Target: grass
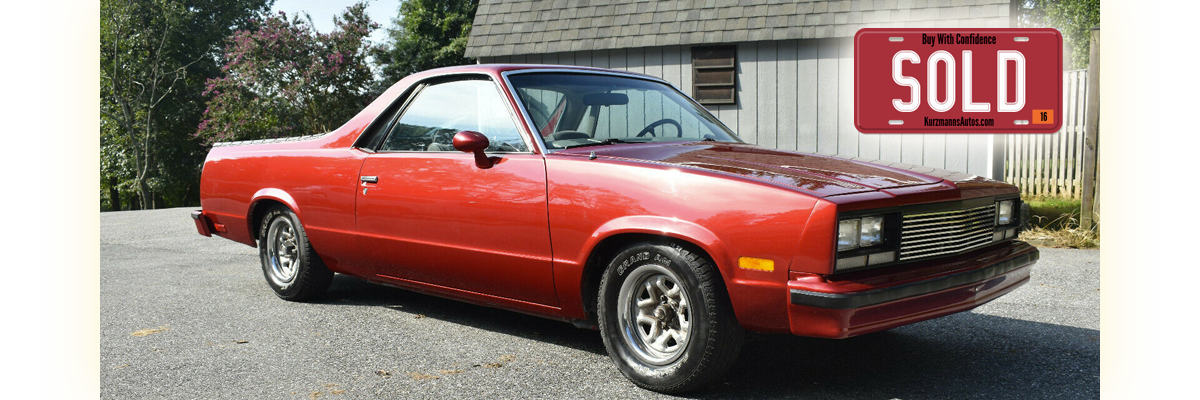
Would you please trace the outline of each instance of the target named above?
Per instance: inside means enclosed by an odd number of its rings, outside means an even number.
[[[1051,198],[1038,197],[1024,200],[1030,207],[1030,225],[1048,229],[1058,229],[1067,228],[1071,220],[1077,221],[1081,210],[1081,200],[1075,199]]]
[[[1081,201],[1076,199],[1048,198],[1033,198],[1025,200],[1030,212],[1029,227],[1021,233],[1019,239],[1041,246],[1077,248],[1098,248],[1100,242],[1098,232],[1094,229],[1082,229],[1079,224],[1079,219],[1081,208]]]

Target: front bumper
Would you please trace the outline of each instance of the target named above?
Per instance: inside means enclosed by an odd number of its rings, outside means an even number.
[[[1039,250],[1023,242],[1015,241],[1005,245],[946,259],[933,260],[898,272],[861,273],[842,280],[827,280],[813,276],[795,277],[788,282],[790,303],[788,308],[791,332],[798,335],[831,338],[844,338],[887,329],[971,309],[1002,296],[1028,281],[1031,267],[1039,258]]]

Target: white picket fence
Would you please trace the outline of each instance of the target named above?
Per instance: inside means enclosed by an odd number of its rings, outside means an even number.
[[[1084,131],[1087,93],[1087,70],[1064,71],[1063,88],[1064,98],[1063,115],[1055,118],[1063,118],[1062,128],[1054,134],[1040,134],[1006,135],[1005,181],[1020,188],[1023,196],[1039,196],[1069,198],[1081,198],[1082,191]]]

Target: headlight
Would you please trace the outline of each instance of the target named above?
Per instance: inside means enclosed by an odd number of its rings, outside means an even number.
[[[1013,211],[1014,201],[1010,200],[998,202],[997,209],[997,216],[996,225],[1001,226],[1010,224],[1013,219]]]
[[[882,233],[883,217],[867,217],[861,219],[859,245],[861,247],[867,247],[877,245],[882,242]]]
[[[837,250],[842,251],[849,250],[861,247],[868,247],[878,245],[882,243],[883,225],[883,217],[878,216],[870,217],[858,218],[839,221],[837,242],[838,246]]]
[[[857,219],[839,221],[838,228],[838,251],[850,250],[859,247],[859,232],[860,220]]]

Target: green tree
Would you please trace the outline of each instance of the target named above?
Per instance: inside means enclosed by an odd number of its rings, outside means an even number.
[[[395,27],[388,30],[389,42],[374,54],[376,61],[382,66],[383,84],[389,85],[410,74],[433,68],[473,63],[472,60],[464,56],[466,46],[479,0],[404,0],[399,9],[399,16],[392,21]]]
[[[1100,26],[1100,0],[1022,0],[1018,12],[1019,27],[1051,27],[1059,30],[1063,35],[1067,46],[1072,49],[1072,61],[1068,68],[1073,69],[1085,69],[1089,65],[1090,49],[1091,28]]]
[[[197,198],[196,188],[199,166],[204,154],[202,144],[191,135],[200,118],[205,79],[219,74],[218,56],[222,40],[236,28],[252,26],[254,18],[269,10],[271,0],[101,0],[100,60],[101,158],[102,207],[110,209],[137,208],[182,205]]]
[[[366,37],[379,25],[371,22],[365,11],[366,3],[358,3],[347,8],[335,21],[336,28],[330,33],[319,33],[312,28],[310,18],[294,15],[290,18],[284,13],[267,17],[257,29],[236,31],[229,39],[224,57],[223,76],[209,80],[206,93],[211,96],[196,135],[208,142],[298,136],[331,131],[347,121],[370,102],[376,82],[368,63],[368,57],[372,48]]]

